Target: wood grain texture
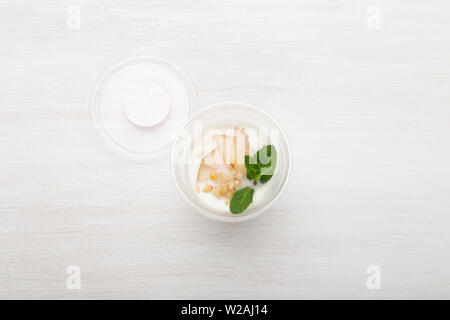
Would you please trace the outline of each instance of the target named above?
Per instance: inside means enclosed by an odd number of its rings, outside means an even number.
[[[51,298],[62,299],[121,298],[156,299],[163,298],[450,298],[450,41],[450,3],[444,0],[424,1],[306,1],[292,0],[236,1],[58,1],[7,1],[0,3],[1,24],[0,33],[0,247],[0,298]],[[230,225],[207,220],[194,212],[176,192],[169,171],[168,154],[149,163],[126,160],[109,150],[99,139],[88,117],[87,97],[97,77],[122,59],[142,55],[161,56],[180,66],[194,82],[201,107],[227,100],[238,100],[256,105],[272,114],[284,128],[292,144],[294,165],[290,184],[278,202],[263,216],[245,223]],[[82,267],[82,290],[66,289],[66,267],[73,264]],[[382,290],[366,289],[366,267],[379,264],[382,272]],[[81,10],[80,30],[68,30],[66,6],[77,4]],[[380,10],[381,28],[368,28],[368,7],[375,4]]]

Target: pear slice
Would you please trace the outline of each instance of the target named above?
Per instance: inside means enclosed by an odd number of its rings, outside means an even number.
[[[217,149],[223,156],[223,162],[226,164],[232,164],[234,168],[239,164],[245,164],[245,155],[249,154],[249,145],[248,136],[244,130],[240,128],[235,127],[233,136],[223,135],[214,135],[213,137],[216,143]]]
[[[234,132],[233,162],[234,166],[242,164],[245,166],[245,155],[249,155],[249,142],[247,133],[241,128],[235,127]]]
[[[222,156],[222,162],[225,164],[233,165],[234,153],[234,137],[226,135],[214,135],[213,137],[216,143],[217,148]]]
[[[249,142],[247,133],[241,128],[235,127],[233,136],[230,136],[221,134],[217,134],[212,137],[215,142],[216,148],[203,157],[198,172],[197,181],[210,180],[211,174],[212,172],[218,173],[220,172],[229,177],[237,177],[240,179],[246,175],[245,160],[245,155],[249,154]]]
[[[198,172],[197,181],[203,181],[211,179],[211,173],[216,172],[216,174],[220,172],[226,175],[230,176],[235,174],[233,167],[229,165],[223,163],[223,157],[220,152],[215,149],[203,157]]]

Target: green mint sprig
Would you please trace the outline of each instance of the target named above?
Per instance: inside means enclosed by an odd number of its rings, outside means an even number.
[[[253,180],[255,185],[256,185],[257,182],[261,174],[261,167],[258,163],[257,158],[257,154],[253,155],[255,156],[250,157],[249,155],[245,155],[245,161],[246,171],[247,171],[246,175],[249,180]]]
[[[245,164],[247,172],[247,178],[254,181],[252,182],[256,185],[259,179],[260,183],[265,183],[271,179],[274,173],[277,162],[277,153],[276,148],[272,145],[266,145],[256,152],[253,156],[245,155]],[[253,201],[254,188],[249,187],[245,187],[233,193],[230,203],[230,210],[233,214],[237,214],[241,213],[248,208],[248,207]]]
[[[267,145],[258,150],[253,156],[245,155],[245,163],[247,171],[247,178],[254,181],[254,184],[256,184],[258,180],[262,183],[269,181],[272,177],[277,163],[277,155],[276,148],[272,145]]]

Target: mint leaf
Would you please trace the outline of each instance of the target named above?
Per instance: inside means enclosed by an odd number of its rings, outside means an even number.
[[[274,146],[272,145],[266,145],[259,150],[258,149],[257,156],[257,160],[259,164],[263,167],[270,167],[273,159],[276,161],[276,150]]]
[[[234,193],[230,203],[230,209],[231,213],[236,214],[242,213],[253,201],[253,197],[254,189],[250,187],[244,187]]]
[[[261,166],[260,171],[260,183],[264,183],[270,180],[274,173],[276,167],[277,159],[277,153],[276,148],[272,145],[266,145],[260,149],[257,153],[257,160],[259,165]]]
[[[262,175],[261,174],[260,179],[259,181],[262,183],[265,183],[271,179],[273,175],[274,174],[264,174],[266,175]]]
[[[257,160],[257,154],[253,155],[255,156],[250,157],[249,155],[245,155],[245,163],[247,174],[247,178],[254,181],[256,185],[256,183],[260,176],[261,172],[261,168]]]
[[[271,145],[267,145],[258,150],[251,158],[249,155],[245,155],[245,164],[247,172],[247,178],[254,181],[254,184],[256,184],[258,180],[262,183],[269,181],[272,177],[274,173],[276,167],[277,159],[277,152],[275,146]]]

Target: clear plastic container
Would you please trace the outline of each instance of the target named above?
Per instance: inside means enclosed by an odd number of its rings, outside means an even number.
[[[177,188],[186,201],[201,214],[212,219],[225,222],[237,222],[251,219],[259,215],[266,210],[279,198],[287,184],[291,170],[291,153],[289,143],[281,128],[273,118],[265,112],[253,106],[238,102],[226,102],[213,105],[203,109],[196,113],[188,119],[176,137],[172,148],[171,161],[172,174]],[[268,134],[269,143],[275,145],[277,152],[277,165],[273,177],[267,184],[267,189],[262,196],[257,197],[258,190],[256,189],[253,202],[243,213],[235,214],[225,210],[219,210],[208,205],[201,197],[201,193],[197,192],[195,186],[197,181],[192,176],[192,167],[191,156],[193,152],[193,141],[199,133],[198,126],[204,129],[226,126],[236,126],[244,128],[256,128]]]
[[[191,115],[197,111],[197,97],[193,86],[189,78],[178,67],[166,60],[155,57],[136,57],[121,62],[110,69],[98,80],[90,96],[90,115],[93,123],[99,135],[106,144],[122,155],[135,160],[147,160],[161,155],[171,147],[175,133]]]

